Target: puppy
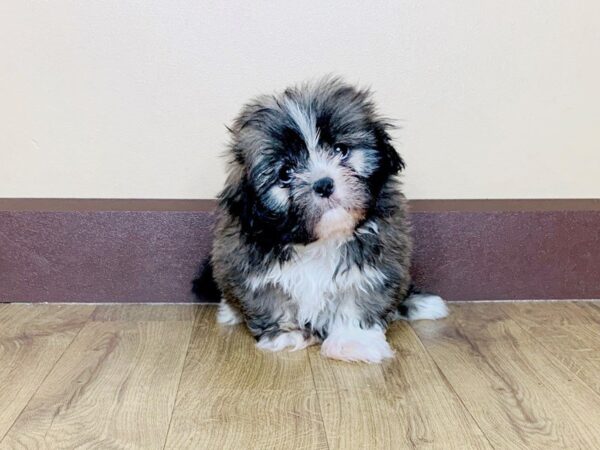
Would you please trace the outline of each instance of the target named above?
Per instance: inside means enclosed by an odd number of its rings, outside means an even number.
[[[396,319],[437,319],[447,315],[447,307],[441,297],[415,294],[412,290],[409,270],[412,245],[405,201],[396,175],[404,168],[404,162],[390,143],[390,124],[379,116],[368,91],[355,88],[334,77],[288,89],[277,95],[259,97],[245,105],[231,128],[227,182],[220,196],[216,234],[211,256],[213,275],[223,295],[217,319],[222,324],[231,325],[244,321],[261,349],[270,351],[297,350],[321,342],[321,354],[334,359],[377,363],[394,355],[384,336],[388,323]]]

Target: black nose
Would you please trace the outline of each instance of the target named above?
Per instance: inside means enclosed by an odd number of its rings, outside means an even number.
[[[330,197],[334,190],[334,183],[333,179],[329,177],[325,177],[316,181],[313,185],[314,191],[320,196],[326,198]]]

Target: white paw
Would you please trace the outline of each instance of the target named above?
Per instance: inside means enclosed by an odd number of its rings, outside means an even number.
[[[297,330],[284,332],[273,338],[265,337],[261,337],[257,344],[257,347],[262,350],[275,352],[283,350],[287,348],[290,351],[295,351],[303,349],[311,345],[318,343],[318,339],[312,336],[306,339],[302,331]]]
[[[443,318],[449,315],[448,309],[444,300],[440,297],[436,295],[419,294],[415,294],[406,299],[404,303],[408,310],[407,320],[434,320]]]
[[[217,323],[230,326],[238,324],[242,322],[242,317],[239,311],[235,309],[226,302],[222,300],[218,307],[217,318]]]
[[[323,343],[321,348],[321,352],[324,356],[335,359],[346,361],[360,361],[370,363],[380,363],[385,359],[393,357],[394,353],[387,342],[383,331],[378,329],[371,329],[367,330],[359,329],[349,329],[347,330],[334,332],[327,337]]]

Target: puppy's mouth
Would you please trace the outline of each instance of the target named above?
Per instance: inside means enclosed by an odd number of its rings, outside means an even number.
[[[324,211],[337,208],[343,206],[341,198],[335,194],[330,197],[325,198],[315,195],[316,201],[320,208],[322,208]]]
[[[346,238],[352,236],[356,227],[364,218],[364,210],[354,209],[346,209],[339,205],[333,205],[325,210],[317,222],[315,228],[315,234],[317,239]]]

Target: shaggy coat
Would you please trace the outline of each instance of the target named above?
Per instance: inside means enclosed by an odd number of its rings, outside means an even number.
[[[299,349],[321,341],[324,355],[338,359],[377,362],[393,354],[385,339],[386,324],[397,318],[437,318],[446,314],[445,306],[440,297],[413,295],[409,270],[412,245],[405,201],[397,175],[405,164],[392,145],[389,133],[390,124],[379,116],[368,91],[355,88],[337,79],[326,79],[286,90],[282,94],[259,97],[245,105],[231,127],[231,140],[228,150],[228,178],[219,198],[218,218],[211,258],[214,277],[222,293],[219,322],[231,324],[243,321],[264,350]]]

